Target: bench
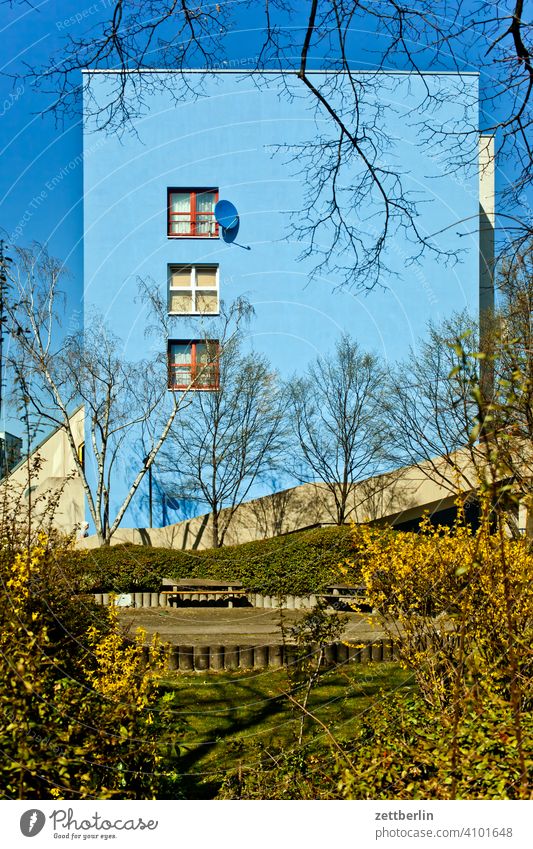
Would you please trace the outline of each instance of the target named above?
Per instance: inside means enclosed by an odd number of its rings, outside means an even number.
[[[163,579],[162,585],[167,588],[162,589],[160,594],[168,597],[170,601],[174,600],[183,602],[188,601],[198,602],[222,599],[227,599],[229,608],[232,608],[234,599],[246,597],[247,593],[241,582],[225,582],[206,579],[181,579],[177,581],[170,579]]]
[[[338,610],[352,610],[356,607],[360,608],[365,607],[371,609],[372,605],[368,597],[368,593],[367,588],[363,585],[354,585],[332,584],[325,588],[325,591],[317,596],[324,600],[332,607]]]

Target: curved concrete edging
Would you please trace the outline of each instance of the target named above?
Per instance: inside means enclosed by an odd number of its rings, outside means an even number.
[[[278,644],[246,646],[226,646],[215,644],[213,645],[169,645],[167,651],[167,667],[169,671],[189,672],[228,671],[279,668],[285,665],[293,665],[297,663],[297,649],[295,645],[287,644]],[[352,663],[362,664],[380,662],[390,662],[398,659],[398,645],[389,639],[361,642],[353,645],[337,642],[325,647],[324,666],[334,666]],[[317,649],[309,646],[309,655],[316,653]]]
[[[111,598],[115,598],[115,604],[125,607],[142,608],[152,608],[172,606],[168,599],[168,595],[156,592],[134,592],[118,594],[108,593],[93,593],[96,604],[108,606]],[[286,595],[281,597],[256,593],[247,593],[243,598],[247,600],[252,607],[264,609],[280,609],[299,610],[311,609],[317,605],[317,595],[311,594],[304,596]],[[189,593],[183,594],[187,601],[198,603],[208,601],[205,593]]]

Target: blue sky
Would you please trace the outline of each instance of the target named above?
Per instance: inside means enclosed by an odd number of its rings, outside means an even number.
[[[52,117],[40,115],[45,100],[25,81],[11,80],[7,75],[0,78],[0,146],[2,166],[0,170],[0,233],[10,244],[26,245],[35,240],[48,243],[52,253],[63,258],[71,270],[69,303],[74,308],[79,305],[82,265],[82,213],[81,209],[82,169],[74,165],[81,150],[81,127],[79,118],[67,121],[63,127],[56,126]],[[2,49],[2,69],[5,74],[14,73],[29,58],[45,60],[49,47],[58,43],[52,3],[42,3],[39,11],[33,11],[26,7],[6,12],[1,33]],[[6,412],[0,428],[20,433],[20,423]],[[51,191],[48,185],[55,175],[62,178]]]

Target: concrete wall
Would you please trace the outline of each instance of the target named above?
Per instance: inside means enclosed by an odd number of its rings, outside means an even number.
[[[495,236],[495,153],[493,136],[482,136],[479,145],[479,226],[480,231],[479,250],[480,254],[479,273],[479,312],[481,318],[486,313],[489,317],[494,307],[495,298],[494,285]]]
[[[450,466],[443,457],[432,462],[400,469],[393,473],[376,477],[355,485],[351,494],[349,519],[361,523],[382,521],[396,525],[419,518],[425,511],[435,512],[453,507],[456,496],[457,486]],[[332,494],[324,484],[305,484],[245,502],[237,508],[228,529],[225,545],[233,545],[292,532],[314,526],[334,523],[335,507]],[[31,494],[34,518],[38,522],[46,513],[50,500],[58,500],[53,523],[58,530],[68,534],[76,531],[84,521],[84,493],[81,480],[76,471],[64,431],[59,430],[53,433],[36,448],[32,456]],[[159,547],[202,550],[211,547],[211,522],[208,514],[159,528],[119,528],[111,544],[129,543]],[[28,474],[26,462],[22,462],[0,486],[0,494],[8,506],[28,505]],[[465,494],[476,488],[476,474],[467,451],[457,453],[450,458],[461,471],[461,487]],[[520,531],[533,537],[533,499],[524,498],[520,504],[518,522]],[[77,446],[82,445],[84,432],[83,407],[72,415],[71,423]],[[78,540],[79,547],[91,549],[98,545],[96,536]]]
[[[377,477],[357,484],[351,494],[351,512],[349,518],[358,523],[383,521],[398,524],[418,518],[427,510],[431,512],[453,507],[456,496],[456,488],[452,480],[448,481],[448,467],[443,459],[431,465],[406,467],[394,473]],[[238,508],[229,526],[225,544],[232,545],[267,538],[317,525],[334,523],[335,510],[332,494],[324,484],[307,484],[246,502]],[[113,537],[112,544],[129,543],[159,547],[202,550],[211,546],[211,522],[208,514],[161,528],[120,528]],[[467,492],[475,487],[476,476],[466,453],[457,454],[454,461],[461,465],[463,472],[463,489]],[[90,548],[98,546],[97,538],[93,536],[79,543],[82,547]]]

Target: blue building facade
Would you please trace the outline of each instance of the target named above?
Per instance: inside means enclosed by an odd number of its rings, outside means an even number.
[[[306,244],[294,238],[292,226],[306,205],[306,177],[298,166],[298,151],[323,131],[322,120],[294,75],[266,74],[259,77],[238,72],[220,72],[203,77],[200,96],[176,102],[164,86],[150,95],[149,110],[135,121],[135,132],[116,135],[95,132],[94,120],[86,119],[84,142],[84,313],[97,309],[124,342],[124,356],[138,359],[147,343],[144,333],[147,314],[136,299],[138,277],[152,279],[168,302],[172,331],[159,343],[168,353],[172,380],[177,387],[185,384],[196,364],[203,364],[207,353],[198,332],[198,316],[216,316],[221,305],[245,296],[254,307],[254,316],[247,330],[247,345],[265,354],[284,378],[302,371],[317,354],[331,350],[340,333],[349,332],[365,350],[374,352],[391,362],[402,358],[415,346],[429,320],[439,320],[463,308],[476,316],[479,304],[479,182],[476,168],[466,166],[451,173],[438,149],[420,144],[420,132],[411,113],[424,85],[455,79],[453,74],[423,79],[406,74],[394,76],[394,108],[390,111],[391,165],[400,169],[405,187],[418,202],[418,226],[425,237],[434,234],[442,251],[461,247],[460,263],[448,266],[427,253],[418,264],[408,264],[414,250],[400,231],[388,251],[387,264],[390,271],[371,292],[342,287],[335,273],[313,274],[318,258],[301,256]],[[477,75],[461,79],[465,99],[444,98],[434,117],[442,124],[471,129],[477,122]],[[233,244],[225,241],[212,213],[219,198],[230,200],[239,212],[239,232]],[[135,498],[122,524],[137,527],[147,524],[146,491]],[[91,96],[105,100],[109,77],[105,72],[91,75]],[[116,483],[115,492],[119,500],[127,485],[127,479]],[[202,378],[207,389],[217,376],[206,370]],[[465,237],[457,242],[458,222],[466,222]],[[386,85],[376,98],[392,98]],[[366,227],[365,209],[356,212]]]

